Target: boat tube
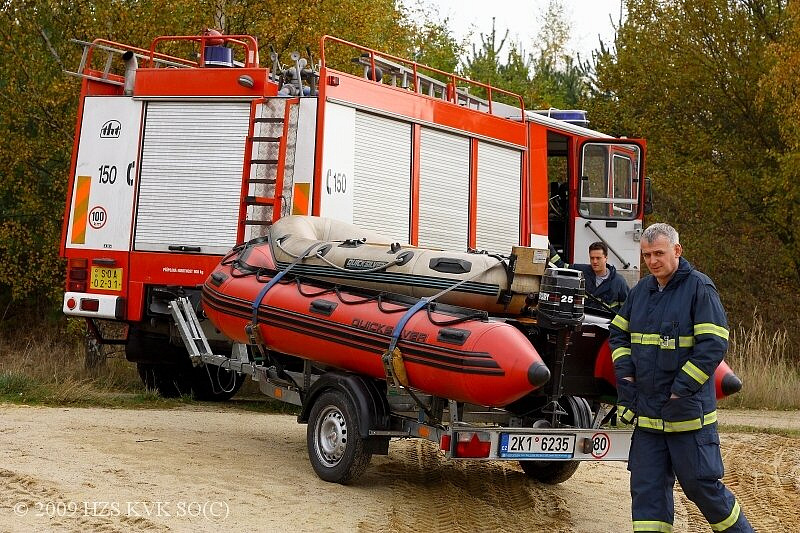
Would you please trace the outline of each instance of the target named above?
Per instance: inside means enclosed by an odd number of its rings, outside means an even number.
[[[317,240],[297,236],[298,223],[289,231],[274,231],[267,237],[239,246],[227,255],[203,285],[202,298],[203,312],[219,330],[236,342],[253,344],[254,338],[268,350],[313,361],[322,367],[333,367],[381,379],[387,379],[384,357],[396,340],[408,386],[439,397],[491,407],[503,407],[549,382],[550,372],[529,340],[519,329],[502,320],[490,319],[485,311],[454,306],[413,296],[394,295],[380,290],[370,282],[366,290],[338,284],[343,280],[353,283],[350,269],[344,272],[320,261],[337,274],[319,276],[319,256],[345,268],[350,262],[334,248],[357,251],[357,260],[377,263],[377,245],[382,247],[381,257],[387,264],[402,262],[401,254],[406,250],[413,255],[404,265],[415,260],[438,264],[454,255],[460,260],[469,254],[447,254],[413,248],[392,250],[392,245],[366,243],[374,236],[319,219],[306,221],[319,231]],[[440,285],[432,285],[428,292],[439,291],[462,281],[467,286],[470,274],[490,272],[501,259],[474,254],[470,268],[455,279],[432,275],[428,278],[447,280]],[[410,285],[414,274],[408,273],[403,279]],[[246,330],[253,325],[258,333],[255,337]],[[283,261],[276,260],[275,249],[280,251]],[[372,255],[360,254],[371,246]],[[491,283],[486,277],[478,283]],[[368,271],[376,272],[374,264]],[[384,285],[397,286],[393,281]]]

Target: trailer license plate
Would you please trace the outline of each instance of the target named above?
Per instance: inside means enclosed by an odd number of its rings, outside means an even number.
[[[576,436],[572,435],[536,433],[526,434],[502,433],[500,439],[500,457],[530,459],[571,459],[574,455]]]
[[[90,288],[95,289],[117,291],[122,291],[122,268],[109,268],[92,266],[91,271]]]

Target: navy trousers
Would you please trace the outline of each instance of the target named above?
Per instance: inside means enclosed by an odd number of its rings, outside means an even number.
[[[637,428],[634,432],[629,456],[628,469],[631,473],[631,484],[633,531],[671,532],[674,518],[674,503],[673,490],[676,477],[687,497],[695,503],[714,531],[739,532],[754,532],[734,496],[720,480],[724,474],[716,423],[696,431],[675,433],[650,432]]]

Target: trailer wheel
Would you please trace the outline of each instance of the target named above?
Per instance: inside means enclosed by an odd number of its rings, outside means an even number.
[[[577,471],[581,461],[520,461],[520,465],[527,476],[547,484],[558,484],[567,480]],[[582,428],[592,427],[592,412],[588,403],[584,398],[569,396],[560,399],[559,404],[567,411],[568,415],[562,422],[567,425]]]
[[[307,433],[307,444],[310,462],[317,475],[325,481],[347,484],[357,479],[367,468],[372,454],[365,450],[363,440],[358,432],[356,412],[350,401],[342,391],[330,390],[322,393],[316,400],[309,414]]]

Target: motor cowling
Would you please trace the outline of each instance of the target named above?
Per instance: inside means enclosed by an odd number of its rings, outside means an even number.
[[[563,268],[548,268],[542,276],[539,295],[539,301],[537,311],[537,320],[540,326],[555,329],[563,327],[576,327],[582,323],[584,316],[585,282],[583,275],[580,271]]]

